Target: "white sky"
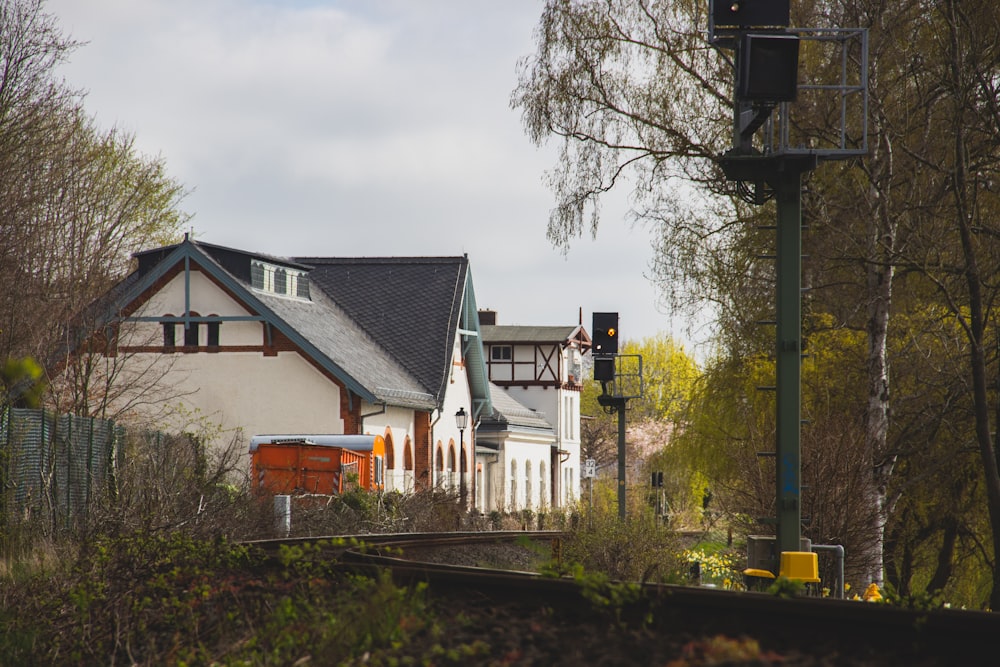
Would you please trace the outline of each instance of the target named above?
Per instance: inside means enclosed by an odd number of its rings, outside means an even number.
[[[554,146],[538,150],[523,133],[518,112],[509,108],[518,59],[533,52],[533,32],[543,4],[538,0],[48,0],[45,7],[72,38],[85,43],[60,71],[70,86],[87,91],[86,108],[106,130],[115,125],[134,133],[141,152],[164,156],[170,175],[193,191],[183,203],[199,241],[279,255],[376,256],[469,255],[479,307],[497,310],[499,324],[543,325],[576,324],[581,308],[588,331],[592,311],[619,311],[622,335],[629,340],[666,333],[684,342],[685,328],[657,309],[657,292],[646,277],[652,254],[649,233],[626,222],[624,205],[605,204],[598,239],[581,238],[564,255],[544,238],[553,197],[542,179],[553,164]]]

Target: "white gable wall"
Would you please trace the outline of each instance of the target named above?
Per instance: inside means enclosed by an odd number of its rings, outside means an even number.
[[[557,472],[559,486],[558,503],[564,506],[580,496],[580,392],[549,387],[527,387],[511,386],[505,390],[516,400],[527,407],[543,413],[546,419],[556,432],[558,448],[568,453],[560,464],[561,470]]]
[[[264,324],[258,321],[223,321],[219,333],[220,352],[183,352],[184,333],[182,323],[176,327],[177,350],[171,353],[163,353],[163,325],[155,322],[135,323],[136,335],[120,340],[120,346],[141,343],[148,352],[125,352],[132,367],[139,368],[151,364],[167,372],[164,394],[174,410],[172,418],[159,426],[163,428],[188,427],[193,415],[231,431],[241,429],[246,438],[259,433],[344,433],[344,425],[340,415],[340,388],[297,352],[283,351],[274,356],[264,356],[262,348],[265,339]],[[249,314],[241,305],[199,271],[190,271],[190,308],[199,315],[242,316]],[[185,278],[182,272],[154,295],[135,315],[150,317],[184,314],[185,308]],[[135,410],[139,416],[161,413],[164,405],[160,403]],[[206,345],[207,328],[201,324],[199,345]]]

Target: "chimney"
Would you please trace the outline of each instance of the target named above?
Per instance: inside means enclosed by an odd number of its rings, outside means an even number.
[[[479,310],[478,313],[479,324],[492,326],[496,325],[497,312],[493,310]]]

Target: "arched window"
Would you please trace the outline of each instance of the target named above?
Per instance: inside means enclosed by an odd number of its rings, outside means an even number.
[[[287,272],[282,268],[277,268],[274,272],[274,292],[278,294],[287,294]]]
[[[408,493],[412,492],[414,488],[414,468],[412,444],[408,435],[404,440],[403,447],[403,482],[402,491]]]
[[[438,487],[443,484],[444,458],[443,450],[440,443],[439,443],[436,450],[433,486]]]
[[[163,346],[168,351],[172,351],[176,346],[176,322],[163,322]],[[173,317],[173,314],[168,313],[163,317]]]
[[[548,504],[546,481],[546,467],[544,461],[539,463],[539,497],[538,504],[540,510],[544,510]]]
[[[386,433],[384,440],[385,440],[386,454],[386,466],[387,470],[391,470],[395,469],[395,462],[394,447],[391,433]]]
[[[301,274],[297,276],[296,287],[296,296],[305,299],[310,299],[309,282],[306,274]]]
[[[217,321],[206,323],[206,345],[210,348],[217,348],[220,344],[220,328],[221,322]],[[209,316],[217,316],[213,314]]]
[[[255,261],[251,263],[251,283],[253,288],[264,290],[265,288],[265,269],[263,264]]]
[[[448,488],[453,488],[457,485],[455,483],[456,461],[456,454],[454,442],[451,442],[449,446],[447,472],[447,484]]]
[[[525,509],[532,509],[532,466],[530,461],[525,462]]]
[[[199,344],[199,337],[200,323],[188,321],[184,325],[184,347],[197,347]],[[192,317],[198,317],[199,313],[191,311],[187,314]]]
[[[510,467],[510,478],[509,480],[510,494],[508,506],[508,510],[512,511],[516,510],[518,506],[517,497],[517,464],[516,460],[511,460]]]

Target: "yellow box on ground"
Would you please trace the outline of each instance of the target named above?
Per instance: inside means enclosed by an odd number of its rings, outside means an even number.
[[[779,575],[789,579],[801,581],[807,583],[817,583],[821,581],[818,575],[818,558],[816,552],[781,552]]]

